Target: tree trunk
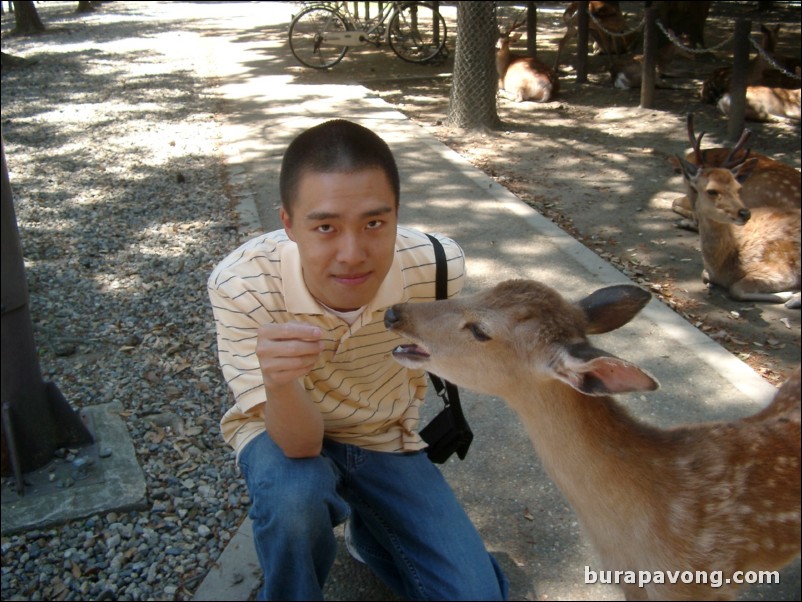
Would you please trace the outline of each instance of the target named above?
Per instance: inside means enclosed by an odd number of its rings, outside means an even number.
[[[19,34],[28,34],[41,32],[45,31],[45,27],[39,16],[32,0],[15,0],[13,3],[16,23],[14,33]]]
[[[89,0],[79,0],[77,9],[76,10],[77,13],[90,13],[95,12],[95,9],[100,3]]]
[[[454,64],[453,84],[451,89],[447,124],[452,127],[471,129],[499,129],[500,123],[496,106],[497,78],[495,63],[495,46],[498,35],[494,2],[458,2],[457,25],[458,36]]]

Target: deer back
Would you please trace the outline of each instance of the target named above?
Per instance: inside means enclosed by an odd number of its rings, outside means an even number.
[[[765,122],[777,119],[787,119],[798,121],[802,118],[802,111],[800,105],[800,88],[792,89],[781,87],[759,86],[748,86],[746,90],[745,119],[752,121]],[[725,115],[729,116],[731,104],[731,95],[727,93],[722,95],[717,104],[720,111]]]

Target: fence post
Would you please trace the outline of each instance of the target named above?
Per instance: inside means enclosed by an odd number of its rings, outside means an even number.
[[[527,8],[527,56],[536,57],[537,53],[537,10],[536,3],[533,1],[526,2]]]
[[[577,43],[576,83],[587,83],[588,59],[589,16],[589,1],[578,2],[577,15],[577,28],[578,32]]]
[[[645,10],[644,35],[644,53],[642,69],[642,76],[640,106],[642,108],[652,108],[654,100],[656,55],[657,49],[656,9],[652,7]]]
[[[747,77],[750,47],[751,20],[739,19],[736,23],[734,36],[733,67],[729,93],[731,102],[729,112],[728,139],[734,142],[739,138],[744,127],[745,117]]]

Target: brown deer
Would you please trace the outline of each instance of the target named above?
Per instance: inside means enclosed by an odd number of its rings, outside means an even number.
[[[510,50],[510,41],[518,40],[521,35],[510,36],[511,32],[524,24],[524,20],[514,22],[505,32],[499,32],[495,57],[498,76],[498,84],[499,92],[517,102],[528,101],[547,102],[553,99],[559,91],[559,81],[556,73],[543,62],[534,57],[514,54]]]
[[[799,80],[785,75],[779,70],[772,68],[768,58],[775,61],[777,40],[779,35],[780,24],[770,28],[761,23],[761,49],[749,63],[746,79],[747,88],[757,86],[764,86],[774,88],[785,88],[794,89],[799,87]],[[732,74],[732,67],[723,67],[715,70],[703,83],[700,96],[703,102],[711,104],[718,104],[721,98],[725,95],[729,96]],[[796,66],[792,66],[792,60],[780,58],[781,62],[793,71]]]
[[[782,386],[771,405],[751,417],[725,422],[695,424],[664,430],[636,420],[609,395],[658,389],[658,382],[644,370],[591,345],[586,335],[608,332],[625,324],[649,301],[649,293],[630,284],[604,288],[573,305],[545,284],[516,279],[471,296],[442,301],[392,306],[385,315],[385,326],[412,342],[395,348],[394,357],[403,365],[433,372],[457,385],[503,398],[519,416],[547,472],[571,504],[606,570],[663,576],[666,583],[626,584],[621,580],[627,599],[674,600],[734,599],[738,586],[732,578],[736,571],[777,570],[795,558],[800,550],[800,370]],[[684,571],[722,579],[687,583],[670,578]]]
[[[694,141],[694,151],[697,155],[696,165],[677,156],[686,185],[690,191],[689,198],[697,220],[704,270],[702,276],[704,283],[724,287],[734,300],[784,303],[790,308],[800,308],[800,275],[802,264],[800,253],[800,209],[786,209],[762,206],[750,209],[745,206],[740,195],[742,184],[755,164],[755,159],[748,159],[730,168],[705,166],[699,148],[703,133]]]
[[[736,145],[732,148],[720,147],[701,150],[701,140],[705,133],[700,134],[697,140],[694,134],[693,117],[690,113],[687,118],[687,130],[692,150],[686,153],[684,160],[696,166],[732,168],[750,158],[754,161],[748,178],[741,183],[740,196],[743,203],[749,209],[760,207],[774,207],[786,209],[799,208],[802,195],[802,177],[799,171],[788,165],[744,148],[751,135],[751,130],[745,130]],[[698,227],[693,209],[695,192],[685,180],[686,195],[673,202],[672,210],[684,217],[678,225],[683,228],[698,232]],[[670,158],[676,174],[681,174],[683,170],[679,160],[675,156]]]
[[[778,119],[787,119],[798,121],[802,120],[802,107],[800,103],[800,82],[797,80],[797,87],[793,89],[784,87],[758,86],[746,86],[745,111],[744,116],[746,120],[761,122],[766,122]],[[727,91],[718,101],[717,106],[723,114],[729,116],[731,101],[731,95]],[[799,68],[797,68],[797,76],[799,76]]]
[[[591,18],[589,22],[589,34],[593,40],[597,50],[608,55],[625,53],[630,50],[640,36],[639,31],[624,35],[626,23],[618,2],[596,1],[588,2],[588,8]],[[562,18],[567,31],[559,42],[557,53],[553,67],[556,72],[559,68],[561,55],[567,42],[578,36],[577,23],[577,11],[579,7],[579,2],[571,2],[564,12]],[[618,35],[612,35],[606,32],[611,32]]]

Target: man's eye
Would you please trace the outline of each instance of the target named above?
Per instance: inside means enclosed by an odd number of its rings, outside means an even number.
[[[367,228],[370,229],[375,229],[381,227],[381,226],[384,222],[381,220],[372,220],[367,224]]]
[[[319,232],[324,233],[328,233],[333,231],[333,227],[331,225],[325,224],[323,225],[317,226],[316,230]]]

